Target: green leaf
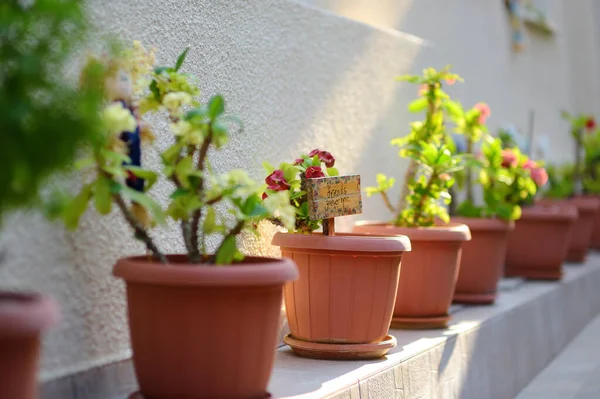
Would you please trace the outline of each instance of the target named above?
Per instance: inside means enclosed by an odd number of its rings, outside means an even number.
[[[216,255],[215,260],[217,265],[231,264],[233,261],[236,254],[237,249],[236,244],[236,239],[234,236],[230,236],[225,238],[218,249]]]
[[[193,157],[187,156],[178,162],[175,168],[175,174],[180,182],[184,188],[188,188],[190,184],[188,178],[194,170],[193,163]]]
[[[171,194],[169,198],[174,200],[181,197],[189,194],[190,193],[187,189],[183,188],[178,188]]]
[[[165,216],[163,211],[159,204],[153,200],[147,195],[143,193],[137,191],[126,186],[122,186],[122,193],[128,198],[132,201],[137,203],[151,212],[155,220],[160,223],[164,220]]]
[[[183,147],[183,144],[178,142],[168,148],[161,154],[161,158],[162,158],[164,163],[169,164],[174,163],[180,155]]]
[[[339,172],[337,168],[331,167],[326,169],[328,176],[332,177],[337,176],[339,176]]]
[[[153,171],[149,170],[133,165],[129,165],[124,168],[129,171],[137,177],[145,180],[145,184],[144,191],[148,191],[154,185],[157,180],[157,174]]]
[[[150,83],[149,88],[150,90],[154,96],[155,100],[159,102],[160,102],[160,90],[158,89],[157,82],[158,81],[154,80]]]
[[[306,191],[298,191],[290,194],[290,200],[291,200],[302,197],[302,196],[306,194]]]
[[[77,228],[80,219],[83,214],[87,208],[88,203],[91,198],[92,194],[93,182],[84,186],[80,192],[71,202],[69,207],[65,211],[63,215],[63,220],[67,229],[73,230],[73,229]]]
[[[188,53],[190,48],[188,46],[178,57],[174,69],[177,73],[183,64]]]
[[[211,120],[213,120],[224,112],[224,106],[225,108],[224,100],[223,96],[219,95],[215,95],[209,100],[208,107],[208,116],[209,116]]]
[[[75,161],[74,165],[75,169],[80,170],[82,170],[93,166],[97,163],[93,157],[86,157]]]
[[[169,72],[173,71],[173,68],[169,67],[160,66],[154,68],[154,73],[158,75],[162,74],[164,72]]]
[[[213,207],[208,207],[207,213],[203,223],[203,231],[206,235],[211,234],[216,231],[215,230],[216,224],[216,212]]]
[[[422,111],[426,109],[428,104],[428,101],[426,97],[420,97],[408,104],[408,109],[410,112],[417,113]]]
[[[111,212],[112,199],[111,188],[111,181],[107,178],[103,176],[99,176],[96,181],[94,187],[94,193],[95,205],[96,209],[100,214],[105,215]]]
[[[275,169],[275,167],[273,165],[266,161],[265,160],[262,164],[263,168],[265,169],[266,173],[270,175]]]

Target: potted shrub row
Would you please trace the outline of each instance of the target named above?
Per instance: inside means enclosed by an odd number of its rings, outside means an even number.
[[[600,209],[600,199],[593,193],[597,191],[598,184],[594,179],[594,171],[597,155],[598,137],[599,133],[596,128],[594,119],[586,115],[572,115],[565,111],[562,116],[570,123],[570,133],[574,143],[575,151],[575,161],[573,165],[554,166],[549,169],[550,175],[550,183],[544,199],[545,203],[553,203],[560,206],[571,206],[577,209],[578,214],[569,243],[568,261],[580,263],[584,261],[595,229],[594,225]]]
[[[57,192],[45,200],[48,215],[74,230],[89,206],[102,216],[118,210],[146,253],[118,260],[112,273],[125,282],[133,361],[140,391],[131,397],[266,398],[279,332],[281,303],[285,302],[290,333],[283,339],[298,355],[322,359],[369,359],[381,357],[397,344],[388,328],[446,328],[451,302],[493,304],[505,259],[506,274],[535,278],[559,279],[564,258],[584,259],[600,200],[578,195],[578,180],[589,194],[595,192],[600,133],[582,136],[590,121],[572,120],[574,137],[586,150],[583,168],[578,157],[571,176],[551,177],[547,196],[572,197],[568,203],[534,202],[534,196],[548,180],[545,169],[515,148],[504,148],[501,140],[490,137],[485,124],[491,110],[483,102],[466,111],[442,89],[462,79],[448,69],[426,68],[421,76],[404,76],[401,80],[420,85],[418,98],[409,105],[409,111],[426,114],[423,120],[412,123],[409,135],[392,141],[409,161],[399,203],[394,207],[388,195],[395,179],[377,175],[378,186],[367,188],[368,195],[379,194],[394,216],[392,222],[358,222],[351,233],[335,232],[335,218],[362,212],[360,175],[339,175],[332,153],[317,148],[289,163],[263,164],[268,174],[262,186],[239,169],[218,174],[210,163],[210,155],[226,145],[230,134],[243,132],[241,121],[225,112],[225,99],[218,94],[201,104],[194,78],[182,71],[188,51],[183,51],[172,66],[154,66],[155,54],[137,43],[102,58],[91,58],[82,71],[81,90],[72,92],[56,86],[57,103],[49,109],[32,107],[40,121],[50,112],[63,117],[53,130],[79,135],[84,130],[89,136],[67,137],[65,147],[56,135],[51,143],[62,151],[42,166],[35,151],[19,154],[36,170],[10,175],[1,183],[15,190],[0,198],[0,212],[36,198],[38,183],[52,169],[70,162],[77,147],[84,155],[75,163],[83,180],[76,195]],[[55,303],[35,295],[0,293],[0,369],[12,379],[0,389],[0,397],[34,398],[40,332],[58,319]],[[272,243],[281,248],[282,259],[245,256],[239,249],[237,239],[243,232],[254,232],[263,219],[288,229],[273,236]],[[172,143],[160,153],[159,171],[142,165],[143,150],[155,137],[142,118],[149,113],[166,116]],[[151,229],[170,220],[178,226],[185,254],[164,253]],[[52,128],[56,120],[27,132],[10,120],[6,122],[15,137],[38,136]],[[172,187],[168,199],[155,200],[153,186],[161,178]],[[462,203],[452,198],[451,190],[456,180],[465,191]],[[76,103],[82,109],[80,118],[70,119],[64,108]],[[461,150],[452,139],[449,125],[467,144]],[[19,149],[36,149],[24,143]],[[51,83],[39,80],[41,88]],[[576,188],[567,186],[571,177]]]

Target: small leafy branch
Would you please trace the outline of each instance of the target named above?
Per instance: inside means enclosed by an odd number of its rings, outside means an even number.
[[[289,192],[290,203],[295,210],[295,225],[293,230],[305,234],[309,234],[318,229],[322,226],[322,220],[311,220],[309,217],[309,207],[305,185],[306,179],[339,176],[338,170],[334,167],[335,159],[330,152],[314,149],[307,155],[303,155],[295,160],[293,164],[282,162],[277,169],[267,161],[263,162],[263,166],[268,175],[265,180],[264,192],[262,197],[264,201],[281,192]]]
[[[506,220],[518,220],[522,214],[520,205],[532,202],[538,187],[544,185],[547,178],[545,170],[530,160],[516,148],[503,149],[501,139],[496,139],[486,136],[482,148],[482,158],[475,160],[479,173],[478,181],[483,193],[484,206],[477,206],[474,202],[467,200],[460,204],[457,210],[458,215],[469,217],[477,217],[498,218]]]
[[[451,197],[448,191],[454,183],[454,179],[450,174],[463,168],[463,155],[453,155],[448,147],[444,145],[439,146],[424,142],[419,145],[412,145],[406,148],[405,154],[417,163],[420,167],[420,172],[418,176],[408,182],[409,194],[406,200],[407,205],[397,217],[395,224],[408,227],[433,226],[437,217],[448,224],[449,216],[446,208],[443,204],[448,205],[451,201]]]
[[[442,82],[451,85],[462,79],[446,67],[438,72],[432,68],[426,68],[421,76],[415,75],[399,77],[400,80],[420,85],[419,97],[408,105],[408,110],[414,113],[425,112],[425,120],[411,123],[411,132],[405,137],[392,140],[392,145],[400,146],[400,156],[407,157],[411,160],[404,179],[404,184],[398,205],[394,208],[387,193],[393,186],[396,180],[381,174],[377,175],[377,187],[366,188],[367,195],[380,194],[389,210],[395,214],[394,224],[405,226],[430,226],[434,224],[437,217],[448,222],[449,218],[446,208],[439,202],[450,203],[449,189],[455,181],[450,174],[462,168],[463,156],[452,155],[453,144],[446,129],[445,120],[447,116],[457,112],[459,105],[451,100],[449,96],[442,89]]]
[[[573,174],[573,194],[580,194],[583,188],[584,170],[584,164],[581,157],[582,149],[586,149],[586,136],[593,134],[596,129],[596,123],[593,117],[583,114],[577,115],[573,115],[566,111],[562,111],[563,118],[570,123],[570,133],[575,142],[575,162]]]
[[[461,134],[465,137],[466,143],[465,151],[471,158],[474,154],[474,147],[482,138],[489,133],[485,124],[487,119],[491,114],[489,106],[484,103],[477,103],[474,107],[469,110],[465,111],[460,103],[456,102],[448,102],[446,106],[450,117],[455,124],[455,132]],[[470,165],[464,169],[465,180],[464,185],[466,189],[466,202],[475,203],[473,189],[474,184],[473,177],[473,167]]]
[[[111,102],[102,111],[105,130],[104,136],[91,150],[91,155],[78,163],[79,168],[95,176],[93,180],[85,183],[79,194],[70,200],[60,202],[54,213],[62,219],[68,227],[75,228],[91,200],[100,214],[109,214],[115,203],[135,233],[135,237],[143,242],[154,258],[162,263],[168,263],[167,257],[161,252],[148,232],[151,227],[170,218],[180,224],[190,263],[227,264],[242,260],[243,256],[237,248],[236,238],[243,230],[252,230],[258,220],[279,215],[292,215],[281,219],[289,226],[293,226],[294,209],[290,206],[288,192],[277,193],[262,201],[260,197],[260,187],[243,171],[236,169],[220,175],[214,173],[209,160],[209,153],[212,148],[217,150],[226,144],[232,125],[236,125],[241,133],[241,122],[236,118],[225,114],[225,102],[223,96],[215,95],[205,104],[200,104],[195,97],[199,92],[190,75],[180,72],[188,51],[181,53],[173,67],[154,67],[154,53],[145,49],[136,41],[133,49],[110,61],[106,68],[105,87]],[[139,119],[144,113],[166,111],[170,123],[169,128],[174,138],[173,144],[161,153],[163,175],[173,186],[167,209],[163,209],[148,193],[159,178],[159,173],[141,166],[141,141],[151,142],[153,137],[148,127]],[[222,238],[213,255],[206,252],[206,237],[218,233]],[[229,218],[218,214],[214,207],[218,205],[228,207]]]

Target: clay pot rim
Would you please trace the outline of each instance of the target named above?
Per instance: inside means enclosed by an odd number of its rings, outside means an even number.
[[[568,199],[567,202],[572,204],[577,207],[578,211],[583,212],[593,212],[597,211],[600,207],[600,199],[594,197],[588,196],[575,196],[575,197]]]
[[[464,224],[468,226],[471,232],[474,231],[510,231],[514,230],[514,226],[515,224],[513,220],[509,220],[509,221],[497,218],[478,218],[474,217],[452,216],[451,219],[452,222]]]
[[[404,235],[392,235],[392,236],[373,234],[355,233],[338,233],[334,236],[323,236],[322,233],[303,234],[295,233],[285,233],[279,232],[273,237],[272,244],[283,248],[305,249],[357,253],[377,253],[398,254],[404,252],[411,251],[411,243],[409,238]]]
[[[361,228],[364,227],[374,227],[379,228],[371,234],[392,235],[407,235],[411,241],[450,242],[471,241],[471,234],[468,226],[461,223],[449,223],[444,225],[440,225],[428,227],[398,227],[388,222],[372,221],[360,221],[355,223],[355,227]]]
[[[187,255],[167,255],[168,260],[175,262],[165,265],[148,260],[148,256],[136,256],[119,259],[113,269],[113,275],[121,278],[128,282],[164,285],[169,286],[224,287],[244,287],[278,285],[297,279],[298,275],[297,267],[293,261],[286,259],[246,256],[243,262],[230,265],[216,265],[191,264],[187,262]]]
[[[564,203],[545,204],[537,203],[532,206],[526,206],[522,207],[522,214],[520,220],[549,221],[575,221],[578,217],[579,214],[577,208],[573,205],[563,202]]]
[[[12,292],[0,291],[0,337],[33,336],[39,335],[43,331],[58,323],[60,319],[60,313],[59,308],[54,299],[35,293]]]

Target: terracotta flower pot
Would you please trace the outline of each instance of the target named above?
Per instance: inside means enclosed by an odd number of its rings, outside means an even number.
[[[127,287],[128,313],[134,366],[141,393],[144,397],[165,399],[176,398],[261,398],[267,396],[266,389],[269,380],[278,339],[279,321],[284,283],[297,278],[297,269],[291,260],[247,257],[242,264],[224,266],[190,265],[184,255],[168,256],[172,264],[163,265],[149,261],[147,257],[132,257],[119,260],[114,268],[113,274],[124,279]]]
[[[556,204],[560,205],[564,204],[576,206],[578,212],[578,216],[573,227],[568,247],[568,251],[566,260],[570,262],[581,263],[585,261],[590,243],[596,215],[600,207],[600,200],[591,196],[578,196],[573,198],[562,200],[557,200],[545,199],[539,202],[545,204]]]
[[[536,279],[559,280],[562,276],[562,265],[566,257],[572,228],[577,218],[577,211],[575,207],[563,204],[546,205],[536,204],[537,205],[522,208],[522,217],[515,222],[515,229],[509,235],[505,265],[505,275],[509,277],[515,276]]]
[[[405,251],[410,251],[411,245],[407,237],[376,237],[357,235],[340,234],[333,236],[324,236],[320,234],[293,234],[277,233],[273,239],[273,244],[281,247],[283,256],[293,259],[299,267],[300,278],[285,287],[285,300],[288,320],[291,333],[285,340],[297,354],[314,358],[344,359],[379,358],[395,345],[395,339],[388,334],[397,288],[402,256]]]
[[[514,228],[514,222],[507,222],[499,219],[481,218],[453,217],[451,222],[466,224],[469,228],[472,237],[471,241],[465,242],[463,246],[460,267],[453,301],[457,303],[476,304],[493,304],[497,294],[497,284],[503,273],[509,231]]]
[[[390,224],[371,222],[358,222],[354,228],[355,232],[369,233],[380,235],[406,235],[411,239],[412,251],[404,256],[392,322],[392,327],[399,328],[421,329],[428,328],[445,328],[450,317],[448,313],[452,301],[459,268],[462,247],[465,242],[471,239],[469,228],[463,224],[451,224],[442,226],[419,228],[411,228],[397,227]]]
[[[599,213],[600,205],[600,199],[593,196],[580,196],[569,199],[568,202],[576,206],[578,210],[579,215],[575,223],[571,236],[567,260],[571,262],[584,262],[586,258],[588,249],[590,246],[596,218]]]
[[[59,316],[58,307],[54,301],[48,298],[33,294],[25,294],[0,292],[0,373],[2,382],[0,384],[0,398],[33,399],[38,397],[38,385],[37,378],[42,332],[58,322]]]
[[[595,215],[594,221],[594,225],[591,236],[590,244],[590,248],[596,249],[600,249],[600,211],[598,211]],[[600,196],[596,196],[596,199],[597,197],[600,201]]]

